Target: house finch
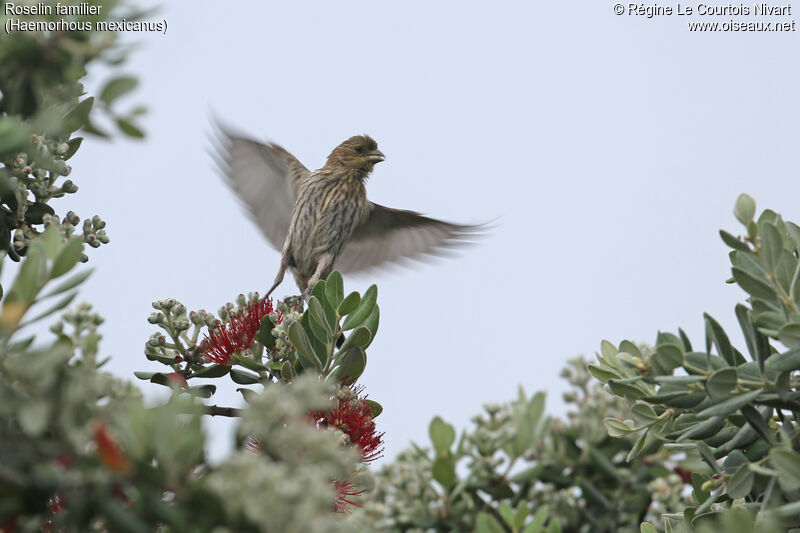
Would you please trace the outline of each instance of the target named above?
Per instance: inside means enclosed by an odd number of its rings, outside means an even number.
[[[326,278],[335,267],[343,272],[353,272],[404,259],[434,255],[446,248],[465,243],[465,239],[480,231],[481,225],[460,225],[429,218],[412,211],[394,209],[370,202],[367,198],[364,183],[376,164],[386,159],[373,139],[365,135],[354,136],[344,141],[331,152],[325,165],[312,173],[290,153],[275,143],[262,144],[244,137],[232,134],[220,127],[220,144],[217,162],[227,181],[248,208],[256,223],[274,247],[282,247],[280,269],[267,296],[281,283],[287,268],[292,271],[297,285],[306,297],[317,281]]]

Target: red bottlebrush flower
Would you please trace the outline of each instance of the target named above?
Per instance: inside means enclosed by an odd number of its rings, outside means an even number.
[[[361,505],[351,499],[362,494],[364,490],[357,490],[353,483],[346,481],[337,479],[332,482],[337,494],[334,504],[334,512],[341,513],[350,513],[350,506],[362,507]]]
[[[122,452],[119,445],[109,432],[105,424],[100,421],[94,421],[93,428],[94,440],[97,446],[97,451],[102,463],[110,470],[124,474],[130,471],[130,464]]]
[[[227,365],[234,353],[240,353],[249,348],[260,328],[263,317],[273,312],[272,301],[266,298],[252,302],[240,315],[231,316],[228,323],[220,326],[206,336],[201,346],[207,360],[218,364]]]
[[[383,433],[378,433],[372,415],[372,411],[366,401],[367,396],[363,394],[364,386],[342,388],[334,399],[334,406],[326,412],[315,412],[310,415],[318,427],[333,427],[343,432],[352,444],[358,447],[362,457],[361,462],[368,463],[382,457],[383,447]]]

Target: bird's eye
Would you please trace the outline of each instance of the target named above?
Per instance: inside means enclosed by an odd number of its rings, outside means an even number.
[[[355,148],[356,153],[360,153],[359,154],[363,153],[364,149],[363,146],[359,146]]]

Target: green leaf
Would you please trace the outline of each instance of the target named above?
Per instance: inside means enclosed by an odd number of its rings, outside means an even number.
[[[642,431],[642,432],[627,455],[626,458],[626,462],[631,462],[642,450],[644,448],[649,431]]]
[[[344,354],[352,345],[363,349],[371,342],[371,333],[365,326],[359,326],[347,337],[337,353]]]
[[[145,355],[148,360],[156,361],[166,365],[172,365],[178,362],[174,356],[168,357],[156,354],[145,352]]]
[[[711,468],[715,474],[721,474],[721,471],[711,450],[706,444],[702,442],[696,443],[696,448],[699,453],[701,457]],[[692,477],[693,485],[694,483],[694,474]]]
[[[761,228],[761,255],[765,265],[769,271],[774,272],[780,258],[783,247],[782,238],[778,229],[773,224],[765,223]]]
[[[274,326],[268,314],[262,318],[258,333],[256,339],[263,344],[265,348],[270,349],[274,348],[276,339],[272,334],[272,330]]]
[[[45,299],[67,291],[77,286],[87,279],[92,273],[94,269],[87,269],[78,273],[65,280],[57,286],[39,297],[41,299]]]
[[[29,306],[34,300],[45,280],[47,267],[45,255],[42,247],[31,246],[15,280],[11,290],[22,303]]]
[[[377,402],[373,400],[368,399],[364,401],[370,409],[370,414],[373,419],[379,416],[383,412],[383,407]]]
[[[618,373],[612,371],[593,364],[588,364],[587,367],[588,370],[591,375],[600,381],[604,383],[612,379],[617,379],[621,377]]]
[[[607,383],[608,386],[615,395],[623,397],[626,399],[634,401],[642,398],[647,394],[635,386],[615,380],[609,380]]]
[[[675,344],[669,343],[656,345],[656,352],[653,357],[653,362],[661,366],[666,372],[661,373],[671,373],[672,370],[683,365],[684,359],[684,353],[681,347]]]
[[[344,296],[343,280],[340,271],[334,270],[328,277],[326,281],[325,291],[328,302],[335,308],[339,306],[343,300]]]
[[[750,252],[750,248],[746,243],[729,233],[723,230],[719,231],[720,236],[725,244],[732,248],[745,252]]]
[[[302,361],[314,367],[319,371],[322,371],[322,366],[319,360],[313,352],[307,335],[300,321],[295,321],[289,328],[288,336],[290,340],[295,347]]]
[[[767,339],[756,329],[751,312],[747,307],[741,304],[737,304],[735,308],[736,315],[746,341],[747,347],[752,359],[757,362],[761,373],[763,373],[765,361],[769,355],[769,348]]]
[[[526,520],[530,513],[530,509],[527,502],[522,501],[517,504],[516,510],[513,519],[513,523],[510,525],[516,530],[520,530],[524,525]]]
[[[294,379],[295,373],[293,366],[289,361],[284,361],[281,366],[279,371],[281,378],[287,381]]]
[[[191,377],[206,378],[215,378],[224,376],[228,374],[230,370],[230,367],[226,365],[213,364],[213,365],[206,367],[199,371],[194,373]]]
[[[737,366],[738,362],[727,335],[717,321],[712,317],[706,313],[704,313],[704,318],[711,331],[714,344],[716,347],[718,354],[723,357],[729,366]]]
[[[116,123],[118,127],[123,133],[132,138],[138,138],[140,139],[145,137],[144,132],[128,120],[123,118],[117,118]]]
[[[64,160],[68,160],[72,158],[82,144],[83,138],[81,137],[76,137],[71,139],[67,142],[68,146],[68,150],[64,156]]]
[[[755,202],[752,197],[746,194],[740,194],[736,201],[734,209],[734,214],[738,221],[745,226],[754,219],[756,206]]]
[[[77,291],[67,295],[45,311],[26,321],[18,326],[21,327],[39,321],[67,307],[74,299],[77,295]]]
[[[53,263],[50,274],[51,279],[57,278],[69,271],[76,265],[82,256],[83,248],[83,244],[79,237],[72,237],[67,243]]]
[[[710,397],[715,400],[727,398],[731,395],[738,381],[738,373],[735,367],[729,367],[717,370],[710,375],[706,383],[706,389]]]
[[[606,340],[601,340],[601,353],[605,359],[613,359],[618,353],[617,348],[610,341]]]
[[[79,129],[86,124],[94,101],[93,96],[85,99],[75,106],[66,116],[63,124],[66,131],[70,133]]]
[[[377,300],[377,286],[372,284],[365,292],[357,309],[345,319],[342,328],[345,331],[352,329],[361,325],[365,322],[372,312]]]
[[[328,365],[329,348],[333,340],[331,336],[327,334],[325,327],[318,323],[313,317],[310,312],[305,312],[301,317],[299,321],[307,335],[312,352],[316,357],[322,368]]]
[[[778,337],[781,342],[788,347],[794,348],[796,347],[800,347],[800,323],[787,323],[778,330]]]
[[[63,246],[61,234],[55,225],[52,225],[39,237],[38,244],[43,245],[46,257],[52,261],[57,257]],[[34,204],[28,207],[28,214],[26,217],[30,214],[30,209],[38,204]],[[34,222],[28,220],[29,224]],[[49,211],[53,211],[51,207]]]
[[[53,215],[55,212],[52,207],[44,203],[36,202],[27,207],[25,215],[25,221],[29,224],[43,224],[45,214]],[[55,230],[57,235],[59,233]]]
[[[645,425],[658,420],[658,416],[650,405],[644,403],[638,402],[631,407],[631,413],[635,422]]]
[[[715,416],[726,416],[738,410],[743,406],[755,400],[763,391],[759,389],[749,392],[734,396],[720,403],[711,406],[699,412],[698,415],[703,418]]]
[[[634,432],[638,430],[631,427],[625,423],[616,419],[612,418],[607,418],[603,420],[608,431],[609,435],[613,437],[622,437]]]
[[[742,414],[747,422],[748,422],[764,441],[770,444],[774,443],[773,433],[756,408],[751,405],[744,405],[741,410]]]
[[[137,87],[139,81],[135,78],[130,76],[120,76],[109,81],[103,88],[100,93],[99,99],[106,104],[111,104],[114,100],[131,91]]]
[[[562,533],[562,527],[559,519],[555,515],[550,519],[547,530],[547,533]]]
[[[345,384],[349,384],[353,383],[360,377],[364,370],[366,365],[366,354],[359,346],[353,346],[347,351],[342,359],[342,363],[337,368],[335,374],[335,378],[339,381]]]
[[[627,353],[633,357],[641,359],[642,355],[640,351],[636,345],[630,341],[624,339],[619,346],[619,352],[622,353],[622,352]]]
[[[260,382],[260,378],[258,375],[245,371],[234,368],[231,368],[230,373],[231,378],[235,383],[244,385],[251,384],[255,384]]]
[[[800,369],[800,348],[794,348],[781,354],[772,355],[766,362],[766,368],[773,371],[782,372],[791,371]]]
[[[777,296],[775,291],[771,285],[766,281],[756,276],[737,267],[733,267],[732,271],[734,278],[741,288],[754,297],[761,298],[770,301],[775,300]]]
[[[733,499],[738,499],[743,498],[749,493],[752,488],[753,482],[755,477],[753,472],[749,467],[749,463],[746,463],[739,466],[737,470],[730,480],[729,479],[726,485],[726,493]]]
[[[701,440],[717,433],[725,424],[725,417],[721,416],[713,416],[694,425],[687,431],[678,437],[675,441],[680,442],[688,439]]]
[[[349,294],[338,306],[338,312],[340,316],[345,316],[349,314],[355,310],[359,305],[361,301],[361,297],[359,293],[354,291]]]
[[[498,511],[501,516],[506,523],[510,528],[515,529],[515,519],[514,512],[508,500],[504,500],[500,502],[498,507]]]
[[[328,323],[327,317],[325,316],[325,312],[321,303],[315,296],[311,296],[308,301],[308,309],[311,314],[311,317],[315,319],[318,323],[324,327],[328,335],[329,336],[333,334],[332,324]]]
[[[186,390],[194,396],[201,398],[210,398],[216,391],[216,386],[211,384],[206,384],[204,385],[190,387]]]
[[[537,511],[531,523],[523,529],[523,533],[539,533],[543,530],[549,511],[549,507],[546,505],[542,505]]]
[[[378,329],[380,317],[380,306],[376,303],[372,311],[366,320],[364,321],[363,326],[367,328],[370,331],[371,335],[369,342],[364,346],[365,350],[373,342],[376,336]]]
[[[441,418],[437,416],[431,422],[429,426],[429,435],[436,451],[437,455],[441,455],[447,453],[451,445],[455,442],[456,434],[454,427],[446,422]]]
[[[157,372],[134,371],[134,376],[141,380],[149,381]]]
[[[658,533],[658,530],[652,524],[645,522],[640,524],[640,533]]]
[[[784,490],[791,492],[800,489],[800,454],[793,450],[782,448],[773,448],[768,455],[771,463],[778,473],[778,479]]]
[[[250,370],[257,372],[265,371],[267,368],[263,365],[252,359],[248,357],[244,357],[239,354],[233,354],[233,360],[237,363],[241,365]]]
[[[455,466],[453,458],[450,456],[437,456],[432,465],[432,474],[435,480],[444,488],[448,490],[454,486],[457,480],[455,472]]]
[[[477,517],[475,533],[505,533],[505,530],[501,524],[491,515],[485,512],[480,512]]]

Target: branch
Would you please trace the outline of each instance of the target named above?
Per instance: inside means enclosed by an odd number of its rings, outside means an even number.
[[[238,408],[228,407],[223,407],[215,405],[211,406],[206,405],[204,414],[212,416],[241,417],[242,410]]]

